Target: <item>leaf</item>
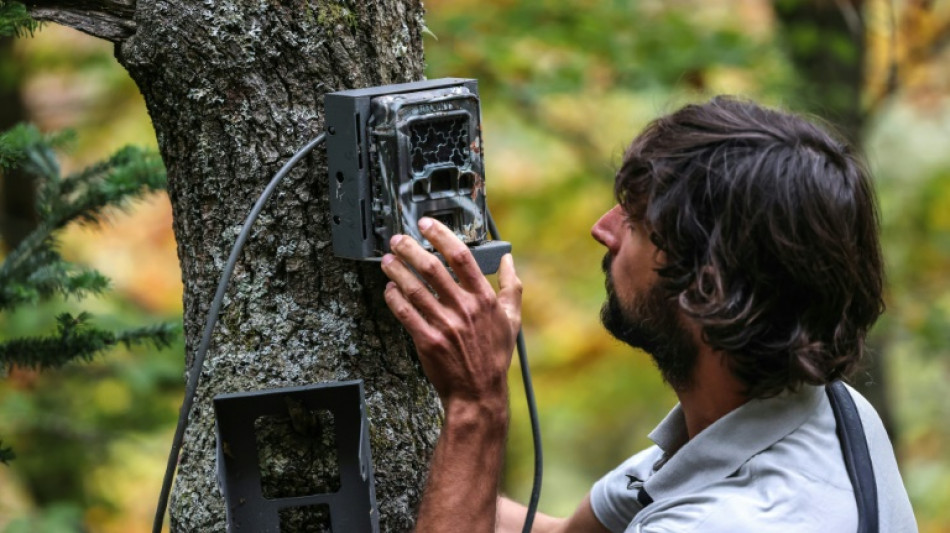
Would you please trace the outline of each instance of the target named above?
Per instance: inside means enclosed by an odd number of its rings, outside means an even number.
[[[21,37],[28,34],[32,37],[35,31],[40,28],[41,23],[35,20],[30,17],[26,8],[21,2],[9,2],[0,0],[0,37]]]

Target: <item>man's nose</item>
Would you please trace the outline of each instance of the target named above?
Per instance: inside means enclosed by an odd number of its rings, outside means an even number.
[[[602,244],[612,253],[616,253],[619,242],[619,230],[623,222],[623,213],[620,205],[616,205],[610,210],[605,213],[594,225],[591,230],[591,234],[595,240]]]

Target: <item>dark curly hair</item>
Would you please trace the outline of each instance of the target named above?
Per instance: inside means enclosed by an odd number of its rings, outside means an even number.
[[[701,326],[703,342],[725,353],[732,373],[745,385],[748,398],[765,398],[808,384],[820,385],[851,374],[865,351],[865,335],[882,311],[883,266],[878,236],[878,216],[871,184],[863,164],[847,146],[804,118],[728,97],[717,97],[705,104],[688,106],[654,121],[632,143],[617,174],[615,193],[627,216],[647,224],[654,244],[664,253],[665,263],[658,271],[662,285],[683,311]]]

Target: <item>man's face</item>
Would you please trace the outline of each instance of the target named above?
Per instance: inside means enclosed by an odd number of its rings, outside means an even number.
[[[661,257],[643,225],[629,220],[620,206],[616,206],[599,220],[592,229],[593,237],[608,249],[603,262],[607,299],[601,311],[601,320],[607,331],[620,341],[650,353],[666,381],[675,389],[682,389],[689,386],[698,351],[692,335],[682,325],[678,306],[674,300],[669,299],[660,284],[656,270],[660,265]]]

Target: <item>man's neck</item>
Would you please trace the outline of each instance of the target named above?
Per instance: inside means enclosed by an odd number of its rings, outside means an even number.
[[[724,361],[724,354],[715,352],[704,346],[698,355],[691,385],[687,388],[675,391],[679,399],[685,419],[689,438],[693,438],[710,425],[747,401],[742,391],[742,386],[738,379],[734,377]]]

